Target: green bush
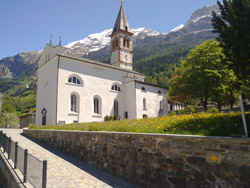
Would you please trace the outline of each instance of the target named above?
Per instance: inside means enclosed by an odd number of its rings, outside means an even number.
[[[218,113],[220,111],[215,107],[211,107],[213,108],[209,108],[207,111],[207,113]]]
[[[16,113],[2,113],[0,116],[0,126],[3,127],[7,128],[11,127],[15,127],[16,128],[20,127],[19,124],[19,119]]]

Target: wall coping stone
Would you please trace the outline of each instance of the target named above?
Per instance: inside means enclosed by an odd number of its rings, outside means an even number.
[[[223,139],[235,141],[250,141],[250,138],[242,137],[244,138],[240,138],[221,136],[214,136],[190,135],[172,134],[162,134],[148,133],[144,133],[126,132],[117,132],[99,131],[77,131],[63,130],[59,130],[41,129],[32,129],[24,128],[24,130],[33,131],[44,131],[59,132],[78,133],[97,134],[108,134],[129,135],[148,136],[164,137],[175,138],[189,138],[198,139],[196,138],[205,139],[216,139],[220,140]]]

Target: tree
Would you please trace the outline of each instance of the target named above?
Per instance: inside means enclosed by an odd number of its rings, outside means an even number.
[[[219,43],[213,40],[209,40],[196,47],[196,48],[190,51],[186,58],[182,60],[180,67],[175,72],[178,76],[174,79],[171,85],[172,94],[176,94],[182,97],[190,98],[195,99],[199,99],[203,105],[205,112],[207,109],[207,104],[208,100],[214,98],[218,97],[218,94],[223,94],[225,89],[226,80],[229,80],[228,76],[229,76],[227,67],[222,62],[225,57],[222,51],[222,47],[219,47]]]
[[[212,19],[212,24],[214,28],[214,32],[218,33],[219,35],[217,39],[219,40],[222,48],[223,46],[223,51],[229,61],[226,61],[233,70],[235,74],[238,78],[240,82],[246,84],[247,80],[249,80],[250,76],[250,16],[250,0],[223,0],[223,3],[217,2],[219,6],[221,14],[217,16],[215,12],[212,13],[213,18]]]
[[[1,109],[1,113],[15,113],[16,112],[15,108],[10,102],[10,98],[7,94],[6,96],[4,96]]]
[[[19,119],[16,113],[3,113],[1,114],[0,115],[0,126],[3,127],[7,128],[8,127],[17,127],[15,128],[19,127]]]

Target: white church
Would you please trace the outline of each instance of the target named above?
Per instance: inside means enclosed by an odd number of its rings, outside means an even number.
[[[110,54],[111,57],[110,64],[107,64],[87,59],[69,56],[63,53],[67,50],[59,44],[59,46],[52,46],[52,44],[47,44],[38,63],[39,67],[38,72],[37,97],[36,108],[36,125],[42,125],[69,124],[78,122],[103,122],[105,116],[114,116],[115,114],[121,119],[136,119],[162,116],[167,114],[167,88],[165,87],[144,82],[145,77],[143,74],[133,71],[133,36],[122,5],[122,3],[111,35]]]

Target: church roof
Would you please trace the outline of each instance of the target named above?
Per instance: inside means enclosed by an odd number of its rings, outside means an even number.
[[[121,4],[120,10],[117,17],[113,30],[112,34],[119,30],[124,30],[130,32],[131,32],[131,30],[126,16],[123,6],[123,4]]]
[[[58,55],[58,56],[71,59],[80,61],[86,63],[94,64],[100,66],[109,68],[119,70],[125,72],[131,73],[143,76],[145,76],[144,74],[134,71],[129,70],[127,69],[116,67],[112,65],[96,61],[90,60],[90,59],[75,57],[70,56],[66,55]]]

